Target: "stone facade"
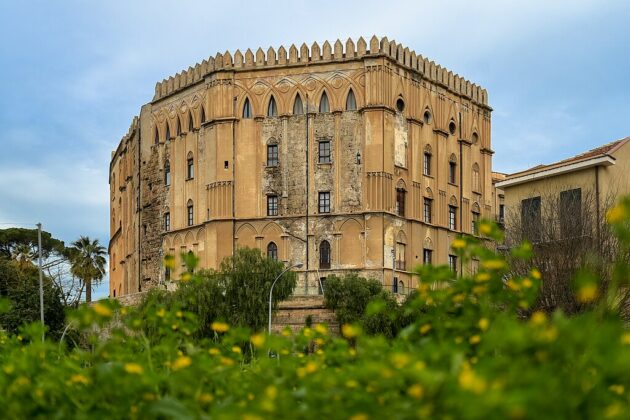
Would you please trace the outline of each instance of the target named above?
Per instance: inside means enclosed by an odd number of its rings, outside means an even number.
[[[460,233],[472,234],[475,218],[493,218],[496,199],[492,185],[491,114],[486,91],[389,39],[373,37],[368,44],[363,39],[317,45],[264,50],[219,54],[157,84],[153,101],[143,106],[114,153],[110,165],[111,206],[110,295],[117,296],[145,291],[179,272],[166,273],[161,264],[163,255],[193,252],[200,257],[202,267],[215,268],[239,246],[257,247],[266,252],[276,246],[278,258],[289,263],[304,262],[296,294],[318,294],[319,278],[351,271],[381,280],[386,287],[402,293],[417,285],[410,272],[430,250],[432,263],[448,263],[450,243]],[[277,214],[269,215],[267,205],[277,198]],[[430,221],[424,214],[424,202],[431,203]],[[329,198],[329,208],[320,208],[320,199]],[[324,258],[328,247],[331,258]],[[458,270],[475,268],[457,266]]]

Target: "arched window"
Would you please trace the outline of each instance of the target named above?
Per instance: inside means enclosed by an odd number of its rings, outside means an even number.
[[[155,135],[154,140],[155,144],[158,144],[159,142],[159,132],[157,126],[155,128]]]
[[[187,203],[187,226],[192,226],[194,223],[194,209],[193,202],[190,198]]]
[[[273,242],[270,242],[267,247],[267,257],[277,261],[278,259],[278,249],[277,245]]]
[[[170,166],[170,162],[167,160],[164,165],[164,182],[165,186],[170,186],[171,182],[171,175]]]
[[[426,109],[423,116],[423,120],[425,124],[431,124],[432,120],[432,116],[430,111],[427,109]]]
[[[276,117],[277,115],[277,107],[275,99],[272,95],[269,101],[267,116],[270,117]]]
[[[330,269],[331,265],[331,252],[330,243],[325,240],[320,243],[319,252],[319,269]]]
[[[472,137],[472,142],[473,144],[477,144],[479,137],[477,133],[475,132],[473,132]]]
[[[403,294],[405,293],[405,288],[404,283],[401,279],[398,284],[398,293]]]
[[[163,218],[164,225],[163,227],[165,231],[170,231],[170,213],[167,207],[167,211],[164,213]]]
[[[169,141],[171,137],[170,132],[170,127],[168,123],[168,121],[167,120],[166,127],[166,136],[165,140]]]
[[[328,97],[325,91],[322,94],[320,99],[319,110],[320,113],[326,113],[330,112],[329,102]]]
[[[295,100],[293,106],[293,115],[301,115],[304,113],[303,104],[300,94],[298,93],[295,98]]]
[[[247,119],[251,119],[252,117],[252,108],[248,97],[246,99],[243,106],[242,118]]]
[[[201,124],[204,124],[206,121],[206,116],[204,107],[202,105],[201,110]]]
[[[480,169],[478,164],[474,163],[472,167],[472,190],[476,192],[481,192],[480,173]]]
[[[194,128],[194,124],[193,119],[192,112],[189,112],[188,123],[188,128],[189,132],[192,132]]]
[[[456,197],[452,196],[449,202],[448,211],[448,228],[451,230],[456,230],[457,228],[457,202]]]
[[[349,111],[355,111],[357,108],[356,99],[352,89],[350,89],[347,96],[346,103],[346,110]]]
[[[182,134],[181,125],[179,117],[176,117],[177,121],[176,130],[176,135],[179,136]]]
[[[402,98],[398,98],[396,102],[396,109],[397,111],[402,113],[404,111],[405,107],[405,103],[403,99]]]
[[[187,179],[189,180],[194,178],[194,160],[192,152],[189,152],[187,156]]]

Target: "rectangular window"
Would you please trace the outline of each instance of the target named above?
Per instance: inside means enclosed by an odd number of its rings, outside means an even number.
[[[457,274],[457,256],[453,255],[449,255],[449,267],[453,273]]]
[[[473,212],[472,215],[472,222],[471,231],[473,235],[478,235],[478,223],[479,225],[480,214],[476,212]]]
[[[318,209],[319,213],[330,213],[330,192],[319,192],[318,201]]]
[[[272,144],[274,145],[268,145],[267,148],[267,166],[270,167],[274,167],[278,166],[279,162],[278,149],[278,145]]]
[[[457,220],[456,215],[457,211],[457,207],[449,205],[448,208],[448,225],[449,229],[454,230],[458,229],[457,228]]]
[[[170,231],[170,212],[169,214],[168,212],[164,214],[164,230],[166,231]]]
[[[392,292],[396,294],[397,292],[398,294],[398,277],[394,277],[393,279],[392,288]]]
[[[397,215],[404,217],[405,215],[405,190],[401,189],[397,189],[396,192],[396,211]]]
[[[455,162],[449,162],[449,173],[448,182],[452,184],[457,184],[457,180],[456,171],[457,166]]]
[[[582,236],[582,220],[581,197],[581,189],[579,188],[560,192],[560,222],[561,238],[573,238]]]
[[[187,160],[187,179],[193,179],[194,177],[194,161],[192,158]]]
[[[171,184],[171,176],[170,169],[166,170],[165,171],[164,179],[165,183],[165,186],[170,186]]]
[[[319,151],[319,158],[318,162],[321,163],[331,163],[331,148],[330,141],[319,141],[318,145]]]
[[[499,207],[499,223],[503,223],[504,222],[505,214],[505,206],[504,204],[500,204]]]
[[[320,295],[322,295],[324,294],[324,290],[325,286],[326,277],[320,277],[319,279],[319,283],[318,287],[319,291],[318,291]]]
[[[187,209],[187,222],[188,226],[192,226],[194,223],[194,215],[193,206],[188,206]]]
[[[431,154],[429,153],[424,153],[423,170],[423,174],[429,176],[431,175]]]
[[[432,264],[432,252],[434,252],[430,249],[425,249],[427,248],[423,249],[423,264],[428,265],[428,264]]]
[[[271,195],[267,196],[267,215],[270,216],[277,216],[278,214],[278,197],[275,195]]]
[[[521,228],[523,237],[533,242],[539,242],[541,239],[541,197],[539,196],[522,200],[521,205]]]
[[[427,223],[432,223],[432,202],[433,200],[428,198],[424,198],[423,206],[423,210],[424,222]]]

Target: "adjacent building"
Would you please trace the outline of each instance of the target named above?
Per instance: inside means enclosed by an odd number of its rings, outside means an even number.
[[[491,110],[485,90],[393,41],[372,37],[368,43],[363,39],[307,46],[218,54],[157,84],[154,98],[144,106],[112,155],[110,166],[111,207],[110,272],[110,296],[120,296],[146,290],[180,274],[163,269],[163,255],[192,252],[199,256],[202,267],[215,268],[238,247],[257,247],[268,256],[291,263],[303,262],[296,294],[320,294],[320,280],[331,274],[343,274],[351,271],[381,280],[390,291],[403,293],[416,285],[410,271],[419,263],[449,263],[454,271],[469,270],[450,252],[450,243],[458,234],[476,234],[476,223],[482,218],[494,218],[497,198],[492,184]]]
[[[505,222],[508,231],[520,231],[523,237],[535,243],[547,243],[567,239],[594,237],[605,216],[606,211],[620,196],[630,194],[630,146],[630,137],[609,143],[586,152],[551,164],[541,165],[509,175],[495,184],[499,194],[504,194],[505,210]]]

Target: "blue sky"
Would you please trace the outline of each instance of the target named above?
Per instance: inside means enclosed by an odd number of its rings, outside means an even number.
[[[5,1],[0,2],[0,75],[4,86],[0,98],[0,229],[10,223],[43,223],[46,230],[69,243],[83,233],[108,244],[108,167],[110,155],[141,106],[152,98],[155,83],[219,51],[297,44],[308,42],[385,35],[488,89],[493,115],[494,170],[510,172],[559,159],[630,134],[630,28],[630,2],[621,0],[437,1],[259,1],[255,2],[169,1]],[[98,297],[108,292],[106,284],[94,294]]]

